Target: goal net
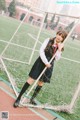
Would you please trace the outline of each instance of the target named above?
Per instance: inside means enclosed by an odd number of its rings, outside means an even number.
[[[69,33],[69,34],[65,42],[65,49],[62,55],[62,57],[60,61],[55,61],[55,64],[50,84],[45,84],[39,94],[36,98],[37,105],[35,106],[28,103],[27,102],[27,101],[32,95],[37,84],[37,82],[34,83],[26,92],[26,94],[22,95],[26,98],[22,98],[22,105],[25,106],[43,108],[55,110],[60,111],[64,111],[71,112],[76,103],[77,100],[80,92],[80,72],[79,74],[80,66],[80,53],[79,55],[80,49],[80,44],[79,37],[77,33],[77,29],[80,23],[79,22],[78,18],[67,16],[55,14],[48,13],[47,22],[45,19],[47,14],[37,10],[37,14],[36,12],[28,11],[28,13],[27,13],[22,21],[3,16],[0,16],[0,34],[0,60],[1,68],[4,67],[1,70],[1,73],[2,77],[6,78],[6,80],[10,81],[11,84],[17,96],[28,77],[29,72],[34,62],[37,58],[39,55],[39,50],[43,41],[47,38],[55,37],[57,31],[59,30],[66,29]],[[78,36],[73,39],[72,35],[74,35],[74,34]],[[36,17],[32,17],[36,15],[38,21],[36,21]],[[40,17],[41,18],[41,22],[39,22]],[[6,71],[7,75],[5,73]],[[46,25],[45,27],[43,26]],[[8,75],[8,80],[7,78]]]

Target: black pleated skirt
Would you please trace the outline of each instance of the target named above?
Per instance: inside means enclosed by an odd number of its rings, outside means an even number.
[[[37,59],[32,67],[30,73],[29,71],[29,76],[35,80],[36,80],[44,69],[45,67],[45,65],[42,61],[40,57],[37,58],[39,59]],[[52,61],[51,66],[50,68],[47,68],[43,75],[40,77],[40,81],[46,82],[50,83],[50,79],[52,75],[53,68],[54,64],[54,61]],[[50,58],[47,59],[50,60]]]

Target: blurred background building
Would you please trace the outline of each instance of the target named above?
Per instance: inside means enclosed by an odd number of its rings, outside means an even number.
[[[58,5],[57,0],[15,0],[16,2],[16,15],[15,17],[19,20],[21,20],[23,15],[24,17],[25,15],[28,11],[29,8],[31,7],[35,7],[36,9],[33,9],[33,13],[32,13],[26,18],[26,22],[30,20],[30,23],[34,18],[36,21],[40,21],[41,22],[43,18],[43,13],[38,10],[37,9],[39,9],[45,12],[48,12],[48,18],[47,16],[48,22],[47,24],[50,23],[50,19],[51,20],[54,14],[59,13],[57,14],[62,14],[68,16],[73,16],[77,17],[80,16],[80,11],[79,13],[80,9],[80,5],[78,4],[59,4]],[[58,27],[62,26],[62,27],[66,26],[66,24],[70,23],[70,21],[74,22],[75,21],[75,17],[73,20],[70,18],[65,19],[64,17],[56,16],[56,17],[54,16],[55,17],[54,22],[57,23],[59,22]],[[80,34],[80,26],[79,28],[80,24],[75,30],[75,34],[76,33]],[[8,7],[9,5],[13,0],[6,0],[6,6]]]

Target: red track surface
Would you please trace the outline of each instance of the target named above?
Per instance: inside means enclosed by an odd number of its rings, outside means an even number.
[[[0,90],[0,112],[3,111],[8,111],[9,113],[9,120],[43,120],[43,118],[42,118],[27,108],[18,108],[20,107],[16,108],[13,107],[14,99],[11,97],[6,93],[4,91]]]

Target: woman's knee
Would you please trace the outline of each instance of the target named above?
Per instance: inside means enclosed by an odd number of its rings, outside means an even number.
[[[31,84],[29,85],[33,84],[34,80],[33,78],[29,77],[27,81],[27,83]]]
[[[43,86],[44,84],[44,82],[43,81],[39,81],[38,84],[39,86]]]

